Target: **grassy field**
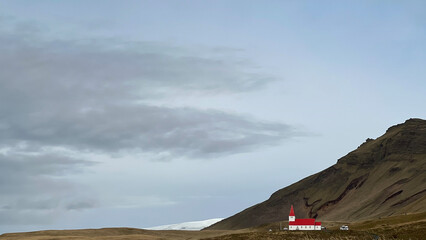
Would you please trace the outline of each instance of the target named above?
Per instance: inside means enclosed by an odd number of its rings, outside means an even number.
[[[158,231],[128,228],[116,228],[73,230],[56,230],[21,233],[14,233],[4,234],[0,236],[0,240],[161,240],[165,239],[188,240],[248,240],[309,239],[323,239],[340,240],[363,239],[380,239],[384,240],[391,239],[426,239],[426,213],[403,215],[352,223],[332,222],[323,222],[328,229],[324,231],[279,231],[279,223],[266,224],[256,228],[237,230],[215,230],[193,231]],[[342,224],[349,224],[350,231],[341,231],[337,228]],[[288,224],[283,223],[283,226]]]
[[[381,240],[394,239],[419,240],[426,239],[426,221],[406,225],[402,225],[397,227],[387,227],[363,230],[355,230],[343,231],[337,230],[315,231],[287,231],[265,232],[258,232],[238,233],[215,237],[205,238],[205,240],[267,240],[281,240],[304,239],[308,240],[319,239],[341,240],[372,239],[383,239]]]
[[[191,239],[198,239],[218,237],[229,234],[229,231],[162,231],[148,230],[129,228],[106,228],[102,229],[69,230],[55,230],[21,233],[16,233],[4,234],[0,236],[0,240],[143,240],[153,240],[174,239],[178,240]],[[245,231],[239,231],[236,233],[242,233]]]

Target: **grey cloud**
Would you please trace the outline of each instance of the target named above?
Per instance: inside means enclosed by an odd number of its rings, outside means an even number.
[[[97,206],[97,202],[93,200],[87,200],[83,201],[75,201],[68,204],[67,203],[66,209],[69,210],[77,210],[88,209],[93,208]]]
[[[47,193],[56,192],[62,192],[67,193],[72,187],[64,180],[64,176],[78,173],[82,171],[81,169],[96,164],[95,162],[83,160],[57,155],[51,153],[47,154],[25,154],[13,152],[5,154],[0,154],[0,191],[4,194],[13,194],[18,195],[22,193],[29,194],[37,193],[42,194],[46,189]]]
[[[150,152],[166,152],[181,156],[200,157],[208,157],[244,151],[257,146],[273,144],[282,139],[292,137],[298,133],[291,127],[283,124],[265,123],[248,118],[211,110],[199,110],[188,108],[170,108],[141,105],[133,106],[111,106],[96,110],[81,112],[68,112],[51,116],[47,113],[42,113],[42,119],[34,118],[27,118],[17,113],[7,123],[8,127],[0,131],[1,135],[10,142],[17,142],[24,140],[34,145],[63,146],[84,150],[91,150],[108,152],[129,149],[137,149]]]
[[[85,166],[94,165],[95,162],[85,160],[75,159],[70,157],[58,155],[50,154],[35,154],[14,153],[12,154],[0,154],[0,169],[5,172],[0,176],[9,175],[16,175],[19,173],[23,175],[29,176],[40,175],[45,175],[56,176],[75,171],[75,166]]]
[[[3,68],[0,72],[0,101],[7,104],[0,105],[0,145],[12,145],[24,141],[34,147],[41,146],[63,146],[76,149],[107,152],[134,149],[147,152],[162,153],[171,156],[182,156],[204,158],[246,151],[256,147],[275,143],[282,139],[291,137],[297,134],[292,127],[284,124],[264,122],[238,115],[212,110],[201,110],[193,108],[174,108],[148,105],[146,102],[153,98],[178,97],[182,94],[191,93],[215,93],[238,92],[258,89],[273,80],[241,63],[236,63],[220,57],[201,57],[183,49],[163,44],[150,42],[130,43],[117,41],[99,40],[92,43],[75,41],[45,41],[38,37],[24,38],[21,32],[16,30],[0,32],[0,64]]]
[[[28,99],[35,95],[28,94],[34,91],[38,92],[37,98],[48,101],[52,98],[62,97],[63,101],[79,101],[81,96],[91,104],[102,103],[119,100],[124,101],[138,100],[163,96],[171,91],[197,93],[237,92],[255,90],[267,84],[273,79],[238,61],[231,61],[227,59],[218,57],[201,57],[183,49],[165,44],[147,42],[131,43],[107,40],[101,41],[43,41],[20,34],[7,34],[3,33],[0,37],[0,49],[2,53],[0,63],[4,70],[0,74],[0,78],[4,81],[14,81],[14,84],[9,84],[10,89],[4,89],[4,93],[10,90],[19,90],[17,97],[25,95]],[[7,97],[12,98],[8,93]]]
[[[11,224],[35,223],[39,222],[38,217],[52,219],[55,217],[50,213],[75,209],[79,207],[84,208],[95,207],[95,201],[86,198],[86,189],[69,182],[66,177],[80,172],[82,168],[86,168],[95,164],[94,162],[67,157],[50,153],[46,154],[33,154],[17,152],[13,150],[10,150],[5,153],[0,154],[0,191],[2,196],[0,199],[0,223]],[[69,206],[75,206],[71,209]],[[85,207],[82,203],[86,203]]]

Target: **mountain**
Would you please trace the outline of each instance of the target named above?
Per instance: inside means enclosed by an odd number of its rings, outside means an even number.
[[[313,218],[324,221],[355,221],[409,213],[426,212],[426,120],[418,119],[409,119],[405,123],[396,125],[389,128],[384,135],[374,140],[369,138],[355,150],[338,160],[336,164],[320,172],[305,178],[272,194],[269,199],[208,227],[207,229],[240,229],[278,221],[287,220],[291,204],[293,204],[297,218]]]
[[[224,219],[222,218],[214,218],[216,219],[211,219],[200,221],[187,222],[176,224],[164,225],[155,227],[147,228],[145,229],[150,230],[200,230]]]

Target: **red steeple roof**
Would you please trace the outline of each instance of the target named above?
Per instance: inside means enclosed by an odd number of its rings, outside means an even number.
[[[293,208],[293,205],[291,205],[291,208],[289,216],[295,216]]]

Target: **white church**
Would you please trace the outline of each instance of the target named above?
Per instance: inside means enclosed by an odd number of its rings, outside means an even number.
[[[294,212],[293,205],[291,205],[291,208],[289,216],[289,230],[321,230],[321,222],[316,222],[316,220],[314,219],[296,219]]]

